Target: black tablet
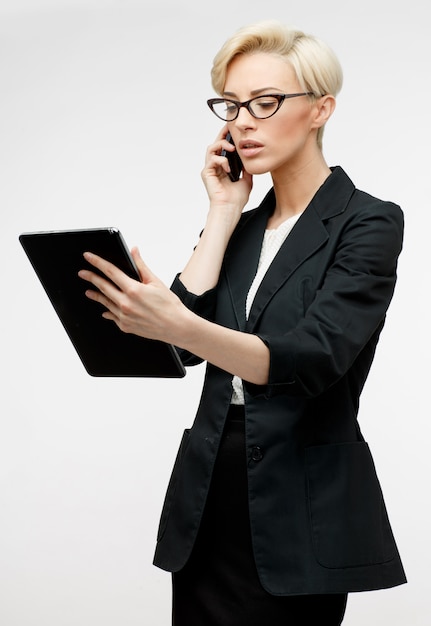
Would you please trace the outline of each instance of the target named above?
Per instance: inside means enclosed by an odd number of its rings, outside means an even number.
[[[100,377],[184,377],[185,370],[174,346],[158,341],[143,338],[120,331],[116,324],[102,318],[103,307],[85,297],[85,291],[90,286],[78,276],[78,271],[87,267],[95,271],[84,259],[83,252],[90,251],[110,261],[131,277],[140,280],[137,269],[119,230],[115,228],[99,228],[97,229],[38,232],[20,234],[19,239],[33,267],[85,368],[90,375]]]

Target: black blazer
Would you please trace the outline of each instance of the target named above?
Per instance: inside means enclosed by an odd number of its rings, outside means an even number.
[[[370,367],[396,280],[396,266],[402,243],[403,219],[400,207],[359,192],[341,168],[337,167],[323,184],[288,236],[261,283],[246,322],[245,299],[256,270],[267,220],[274,209],[274,194],[271,190],[259,208],[244,213],[230,241],[217,287],[198,297],[188,292],[177,277],[172,287],[186,305],[196,313],[225,326],[258,335],[270,349],[269,383],[263,387],[245,383],[246,439],[248,454],[249,506],[254,553],[261,584],[271,593],[284,595],[358,591],[388,587],[406,582],[370,453],[357,422],[359,398]],[[231,396],[231,374],[208,364],[200,405],[192,428],[184,433],[167,493],[161,519],[154,563],[165,570],[178,571],[188,560],[198,529]],[[193,354],[181,353],[186,366],[200,362]]]

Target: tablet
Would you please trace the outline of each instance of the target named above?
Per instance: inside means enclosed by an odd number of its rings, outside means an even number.
[[[90,286],[78,276],[78,270],[88,268],[97,271],[84,260],[84,251],[92,252],[110,261],[131,277],[139,280],[138,271],[119,230],[115,228],[98,228],[94,229],[35,232],[21,234],[18,238],[85,368],[92,377],[184,377],[185,370],[174,346],[158,341],[142,338],[132,334],[123,333],[114,322],[103,319],[101,305],[88,299],[84,293]]]

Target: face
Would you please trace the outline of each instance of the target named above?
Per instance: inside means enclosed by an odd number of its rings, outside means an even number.
[[[245,107],[241,107],[237,120],[227,123],[245,168],[251,175],[267,172],[275,173],[285,169],[301,167],[305,163],[319,150],[316,141],[317,128],[316,121],[318,105],[305,96],[285,100],[278,111],[271,117],[263,120],[254,118]],[[243,102],[260,95],[303,92],[289,63],[277,56],[264,53],[237,56],[228,68],[223,96]]]

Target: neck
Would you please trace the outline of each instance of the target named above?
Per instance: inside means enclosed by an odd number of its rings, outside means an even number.
[[[280,171],[272,172],[272,176],[276,201],[276,205],[273,215],[269,218],[268,226],[274,228],[287,219],[304,211],[317,191],[331,173],[330,169],[326,163],[320,151],[319,154],[307,162],[295,167],[284,168]]]

